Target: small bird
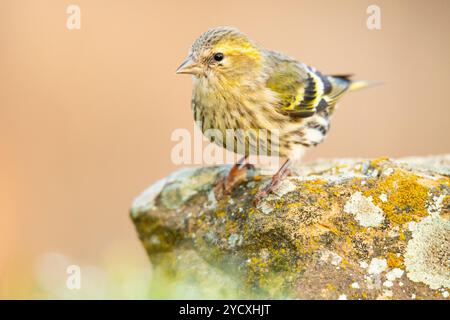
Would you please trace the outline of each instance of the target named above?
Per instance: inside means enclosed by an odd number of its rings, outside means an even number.
[[[204,134],[213,142],[229,150],[243,155],[242,159],[232,167],[228,175],[217,184],[216,192],[229,192],[242,172],[252,167],[245,162],[249,155],[276,155],[287,159],[268,184],[255,195],[257,201],[273,191],[289,172],[289,165],[302,157],[306,149],[320,144],[329,132],[331,116],[337,103],[346,92],[369,86],[371,81],[352,81],[349,75],[325,75],[301,62],[280,53],[262,48],[237,29],[230,27],[218,27],[207,31],[198,37],[191,47],[187,58],[179,67],[175,73],[193,75],[193,94],[191,104],[194,118]],[[247,130],[250,134],[227,139],[229,130],[241,132]],[[211,135],[206,133],[214,130],[222,134]]]

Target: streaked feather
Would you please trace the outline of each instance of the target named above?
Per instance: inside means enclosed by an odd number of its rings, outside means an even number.
[[[313,68],[283,54],[261,48],[236,29],[224,27],[210,30],[198,38],[192,47],[190,54],[204,67],[204,74],[194,77],[194,87],[192,105],[195,120],[199,122],[204,133],[212,128],[222,133],[223,139],[210,139],[211,141],[232,151],[243,154],[271,154],[275,149],[279,156],[295,159],[302,155],[305,148],[317,145],[322,142],[328,133],[330,125],[330,117],[336,104],[346,92],[372,85],[373,83],[365,81],[352,81],[349,75],[324,75]],[[269,141],[257,132],[252,139],[242,138],[240,142],[241,150],[236,144],[228,145],[226,134],[227,129],[241,130],[266,129],[270,137]],[[226,58],[218,64],[211,66],[211,58],[215,52],[222,52]],[[270,143],[260,150],[260,145]]]

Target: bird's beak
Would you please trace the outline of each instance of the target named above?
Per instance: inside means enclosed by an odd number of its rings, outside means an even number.
[[[198,75],[203,72],[202,71],[201,67],[195,61],[192,56],[190,56],[176,69],[176,74],[187,74]]]

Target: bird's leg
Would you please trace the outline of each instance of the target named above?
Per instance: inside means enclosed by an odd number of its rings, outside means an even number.
[[[258,203],[261,199],[269,194],[274,190],[277,188],[284,178],[290,174],[289,166],[292,162],[288,159],[280,168],[274,175],[268,185],[266,186],[255,195],[255,203]]]
[[[243,156],[231,169],[228,174],[228,175],[219,180],[214,189],[215,194],[216,198],[220,198],[222,195],[230,193],[236,183],[246,177],[247,171],[255,169],[252,164],[246,163],[247,156]]]

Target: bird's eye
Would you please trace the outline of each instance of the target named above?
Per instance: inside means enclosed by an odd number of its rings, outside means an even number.
[[[218,62],[222,61],[224,57],[223,53],[222,53],[218,52],[220,53],[215,53],[213,59],[214,57],[214,60]]]

